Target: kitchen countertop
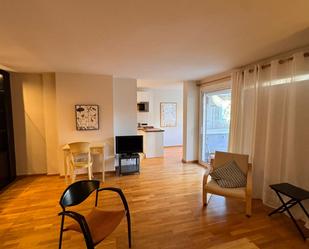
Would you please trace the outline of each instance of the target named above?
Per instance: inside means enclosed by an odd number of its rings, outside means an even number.
[[[163,132],[165,131],[159,128],[144,128],[142,127],[137,129],[145,132]]]

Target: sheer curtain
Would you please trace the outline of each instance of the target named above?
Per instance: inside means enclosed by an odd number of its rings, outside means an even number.
[[[279,205],[277,197],[270,189],[269,185],[274,183],[287,182],[303,188],[309,190],[309,58],[308,53],[300,52],[284,59],[271,61],[267,64],[259,64],[243,70],[234,72],[232,76],[232,111],[230,138],[230,151],[249,154],[253,165],[253,197],[262,199],[265,204],[274,207]],[[296,215],[305,219],[295,208]],[[304,205],[309,207],[309,201]]]

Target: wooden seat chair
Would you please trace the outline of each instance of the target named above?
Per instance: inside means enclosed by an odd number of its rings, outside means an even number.
[[[60,205],[63,211],[58,214],[61,216],[60,236],[59,243],[59,249],[61,249],[62,243],[63,232],[70,230],[76,231],[82,233],[84,237],[87,249],[92,249],[114,231],[121,222],[123,217],[126,216],[128,229],[128,238],[129,248],[131,248],[131,225],[129,208],[125,197],[121,189],[111,187],[99,188],[100,182],[96,180],[82,180],[84,181],[79,181],[72,184],[66,189],[60,199]],[[114,211],[104,211],[101,209],[97,208],[98,202],[98,194],[103,191],[112,191],[117,193],[120,197],[124,206],[124,210]],[[66,210],[66,208],[77,205],[83,202],[93,191],[96,191],[95,207],[93,207],[89,214],[85,216],[73,211]],[[65,217],[70,217],[77,222],[64,228]]]
[[[244,200],[246,204],[246,215],[251,217],[252,209],[252,165],[248,161],[249,158],[248,155],[239,154],[224,152],[220,152],[216,151],[211,168],[212,169],[207,169],[204,175],[203,180],[203,187],[202,185],[203,191],[203,205],[207,206],[209,198],[207,198],[207,194],[213,194],[228,197],[236,198]],[[238,188],[223,188],[218,185],[215,180],[209,180],[208,178],[211,171],[217,168],[232,160],[234,160],[242,171],[247,177],[247,182],[246,187]]]
[[[87,168],[88,170],[88,178],[90,181],[93,177],[92,172],[92,164],[93,164],[90,152],[90,143],[88,142],[74,142],[76,143],[71,143],[69,144],[70,152],[70,159],[69,163],[70,171],[71,182],[73,183],[75,181],[76,175],[75,170],[78,169],[83,168]]]

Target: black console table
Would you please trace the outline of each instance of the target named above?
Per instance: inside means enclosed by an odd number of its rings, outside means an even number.
[[[139,173],[140,171],[140,158],[138,153],[135,153],[131,154],[119,154],[118,157],[118,165],[119,165],[116,169],[116,171],[118,174],[119,175],[135,173]],[[134,164],[127,164],[129,165],[122,164],[122,160],[134,160]]]
[[[278,184],[270,185],[270,188],[274,190],[282,203],[282,205],[278,208],[271,212],[269,215],[270,216],[276,213],[282,213],[286,211],[287,211],[293,222],[302,236],[305,241],[306,237],[304,233],[297,223],[297,222],[293,216],[289,209],[295,205],[298,204],[304,212],[309,219],[309,217],[308,213],[302,204],[301,201],[308,199],[309,199],[309,191],[300,188],[295,186],[288,183],[280,183],[282,184]],[[290,198],[290,200],[286,202],[285,203],[281,195],[281,194],[286,196]]]

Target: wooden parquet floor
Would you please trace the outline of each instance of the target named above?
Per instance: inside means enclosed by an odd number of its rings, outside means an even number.
[[[207,209],[202,207],[201,196],[201,183],[204,169],[198,165],[181,163],[181,148],[170,148],[165,151],[166,159],[147,159],[143,161],[141,174],[118,177],[110,175],[102,186],[116,186],[122,188],[127,198],[132,215],[133,243],[133,248],[147,249],[206,248],[220,248],[225,249],[240,248],[258,248],[262,249],[279,248],[293,248],[297,249],[308,248],[308,241],[304,242],[299,235],[288,217],[280,214],[270,218],[266,215],[270,210],[257,200],[253,202],[253,217],[247,218],[244,213],[244,206],[241,201],[213,196]],[[65,186],[64,179],[57,176],[34,176],[18,179],[0,194],[0,248],[43,248],[58,248],[60,218],[56,214],[61,210],[58,203]],[[118,228],[107,239],[97,246],[97,248],[128,248],[125,219]],[[85,248],[82,236],[75,232],[66,232],[64,236],[63,248]],[[121,203],[115,194],[107,193],[100,197],[100,206],[107,209],[121,208]],[[87,202],[73,209],[85,214],[94,203],[94,196],[91,196]]]

